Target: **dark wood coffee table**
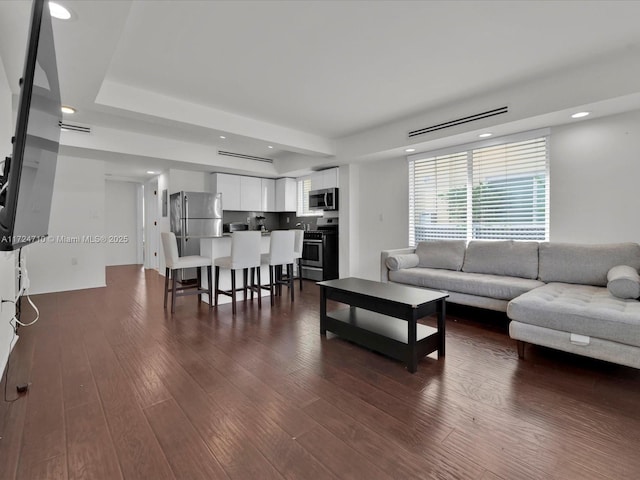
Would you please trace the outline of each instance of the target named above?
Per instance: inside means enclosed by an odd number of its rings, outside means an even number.
[[[328,330],[343,338],[406,363],[408,371],[415,374],[419,359],[437,350],[439,358],[445,355],[445,299],[449,296],[447,293],[390,283],[384,283],[355,278],[346,278],[320,282],[320,331],[324,336]],[[418,320],[437,312],[437,329],[417,323]],[[350,306],[327,313],[326,306],[327,300],[333,300]]]

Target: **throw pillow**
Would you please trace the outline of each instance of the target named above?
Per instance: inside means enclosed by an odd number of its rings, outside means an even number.
[[[632,266],[620,265],[611,268],[607,274],[607,288],[611,294],[618,298],[627,299],[637,299],[640,295],[640,275]]]
[[[389,256],[386,260],[386,264],[390,271],[395,271],[406,268],[412,268],[418,266],[419,260],[418,255],[414,254],[402,254],[394,256]]]
[[[464,259],[466,247],[466,240],[435,240],[433,241],[426,241],[418,243],[416,250],[419,260],[418,266],[422,267],[460,271],[462,267]]]

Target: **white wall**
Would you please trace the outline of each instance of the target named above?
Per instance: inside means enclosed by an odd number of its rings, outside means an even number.
[[[550,240],[581,243],[640,242],[640,193],[640,111],[575,123],[552,129],[550,143]],[[356,211],[349,211],[350,222],[355,222],[359,237],[351,237],[357,242],[349,248],[351,258],[349,275],[378,280],[380,250],[406,247],[408,243],[408,169],[404,157],[395,160],[362,164],[360,169],[351,170],[351,175],[358,175],[358,188],[351,191],[355,198]],[[351,186],[357,181],[350,179]]]
[[[118,181],[105,181],[105,234],[108,239],[105,253],[107,266],[137,264],[137,246],[139,241],[137,232],[138,218],[137,204],[138,200],[137,191],[138,184],[132,182]],[[108,241],[112,235],[113,242]]]
[[[640,242],[640,110],[599,119],[587,120],[552,129],[550,155],[551,195],[550,240],[557,241],[600,243],[627,241]]]
[[[210,192],[209,181],[210,174],[205,172],[198,172],[173,169],[169,169],[169,194],[171,194],[182,191],[205,192]]]
[[[0,307],[0,375],[3,373],[9,353],[17,338],[14,338],[13,331],[10,321],[15,314],[15,303],[3,302]],[[15,261],[16,257],[14,252],[0,252],[0,296],[2,300],[14,300],[16,292],[16,269]]]
[[[31,293],[40,293],[81,289],[105,286],[106,243],[100,237],[105,236],[105,195],[104,164],[100,161],[64,156],[59,156],[55,180],[50,219],[49,237],[46,243],[39,243],[28,246],[23,252],[27,257],[31,282]]]
[[[379,281],[380,274],[379,264],[380,252],[385,249],[406,247],[408,243],[408,167],[405,157],[391,160],[363,164],[352,173],[358,172],[359,177],[358,186],[357,213],[352,211],[351,220],[355,225],[357,244],[350,248],[351,260],[351,275]]]
[[[10,139],[13,134],[13,116],[11,99],[12,95],[6,77],[2,61],[0,61],[0,155],[2,160],[11,153],[11,146]],[[14,252],[0,252],[0,299],[5,300],[13,300],[16,292],[15,256]],[[15,313],[15,306],[11,303],[2,303],[0,310],[0,376],[3,372],[10,350],[13,337],[13,331],[9,322]]]
[[[160,233],[170,231],[170,199],[168,199],[169,204],[167,207],[168,213],[167,217],[162,217],[162,200],[160,194],[157,199],[158,211],[158,226],[156,234],[158,241],[158,245],[159,273],[164,274],[166,266],[160,238]],[[159,192],[167,188],[170,193],[171,191],[170,177],[169,173],[164,173],[158,177]]]

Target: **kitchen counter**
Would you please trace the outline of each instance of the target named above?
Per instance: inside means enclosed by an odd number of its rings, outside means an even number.
[[[201,239],[206,238],[221,238],[221,236],[203,235],[188,235],[184,236],[176,235],[176,239],[187,238]]]
[[[264,238],[264,236],[269,236],[271,233],[271,231],[262,231],[261,234]],[[232,235],[232,233],[230,232],[226,232],[221,235],[224,237],[231,237]]]

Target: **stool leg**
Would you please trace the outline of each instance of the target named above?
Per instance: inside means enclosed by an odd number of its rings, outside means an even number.
[[[261,271],[260,267],[257,267],[257,288],[258,306],[260,310],[261,308]],[[253,293],[252,291],[252,295],[253,297]]]
[[[197,275],[197,289],[200,290],[201,290],[202,286],[202,276],[201,269],[200,267],[196,267]],[[200,292],[198,295],[198,302],[199,304],[202,300],[202,295]]]
[[[232,306],[232,315],[235,316],[236,312],[236,270],[231,270],[231,274]]]
[[[288,290],[289,288],[291,300],[293,303],[294,299],[294,287],[293,268],[293,264],[287,264]]]
[[[247,295],[248,275],[248,270],[249,269],[245,268],[243,270],[243,291],[244,301],[248,300],[247,299]]]
[[[303,289],[303,283],[302,272],[301,267],[302,269],[301,262],[301,258],[299,258],[297,262],[298,264],[298,269],[299,281],[300,291],[304,290]]]
[[[172,282],[171,303],[171,312],[175,314],[175,307],[176,287],[176,280],[177,282],[176,274],[176,270],[172,270],[171,274],[172,278]]]
[[[164,293],[164,309],[166,309],[167,305],[168,292],[169,288],[169,283],[170,269],[166,267],[165,272]]]
[[[282,284],[280,283],[282,279],[282,265],[277,265],[276,268],[276,295],[281,297],[282,293]]]
[[[255,268],[252,267],[250,270],[250,282],[251,300],[255,299],[254,298],[255,280]]]
[[[208,264],[207,269],[208,290],[209,309],[211,310],[213,306],[212,291],[212,266]]]
[[[274,304],[274,266],[270,265],[269,268],[269,277],[270,275],[269,284],[270,298],[272,307]]]
[[[215,269],[215,286],[214,295],[215,295],[214,300],[214,304],[217,308],[218,304],[219,284],[219,282],[220,267],[216,266]]]

